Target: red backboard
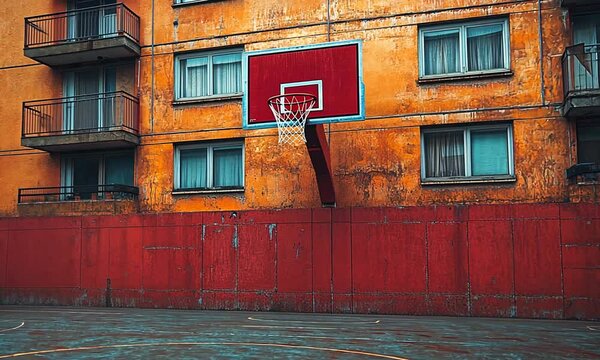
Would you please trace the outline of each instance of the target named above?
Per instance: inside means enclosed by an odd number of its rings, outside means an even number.
[[[364,96],[362,80],[362,45],[360,41],[348,41],[344,42],[328,43],[300,47],[251,52],[244,54],[244,128],[275,127],[275,120],[266,101],[272,96],[289,93],[309,93],[317,96],[317,103],[309,116],[309,123],[313,124],[345,121],[364,120]]]

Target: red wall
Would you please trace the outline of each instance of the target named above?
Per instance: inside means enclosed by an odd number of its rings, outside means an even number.
[[[0,218],[0,304],[49,304],[105,306],[108,292],[113,306],[369,313],[591,319],[600,317],[600,204],[522,204],[389,208],[315,209],[268,211],[222,212],[44,218]],[[112,284],[107,292],[107,278]]]

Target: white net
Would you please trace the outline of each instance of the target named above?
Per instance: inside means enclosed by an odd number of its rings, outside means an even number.
[[[305,133],[304,131],[307,119],[316,102],[316,96],[309,94],[297,93],[274,96],[268,99],[268,104],[277,122],[279,137],[279,144],[301,144],[306,142]]]

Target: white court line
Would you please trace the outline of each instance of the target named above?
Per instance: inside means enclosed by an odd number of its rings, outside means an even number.
[[[292,323],[313,324],[317,324],[340,325],[347,325],[345,324],[354,325],[361,325],[376,324],[380,323],[380,320],[373,321],[341,321],[337,322],[331,321],[314,321],[292,320],[265,319],[256,318],[252,317],[248,317],[248,320],[266,322]]]
[[[124,314],[120,312],[106,312],[84,311],[68,311],[46,310],[0,310],[0,312],[7,312],[28,313],[47,313],[68,314],[104,314],[109,315],[113,314],[115,315]]]
[[[246,328],[257,328],[278,329],[297,329],[318,330],[339,330],[342,328],[321,327],[311,327],[289,326],[280,326],[258,325],[241,325],[241,327]]]
[[[0,330],[0,333],[18,329],[24,326],[25,322],[22,322],[21,324],[15,327],[8,329],[6,329]]]
[[[591,331],[600,331],[600,327],[598,326],[587,326],[587,329]]]

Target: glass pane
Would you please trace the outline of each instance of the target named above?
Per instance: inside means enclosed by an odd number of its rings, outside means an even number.
[[[495,130],[497,131],[475,132],[471,132],[471,141],[472,175],[505,175],[509,174],[508,157],[508,139],[506,130]]]
[[[207,188],[207,150],[203,148],[201,149],[197,149],[181,150],[179,155],[180,165],[180,183],[179,188],[183,189],[202,188]]]
[[[459,32],[457,28],[456,30],[450,30],[430,32],[424,34],[424,75],[432,75],[454,73],[459,72],[459,64],[460,60],[459,49]]]
[[[186,59],[181,61],[181,75],[182,97],[195,97],[208,96],[208,60],[207,56],[202,58],[196,58]]]
[[[593,163],[600,164],[600,126],[588,125],[583,126],[578,124],[577,132],[578,138],[578,163]]]
[[[213,163],[214,186],[217,187],[243,187],[243,173],[242,150],[241,148],[236,148],[234,149],[215,149],[213,152]]]
[[[213,94],[226,94],[241,93],[241,53],[236,54],[219,55],[213,57],[213,79],[214,83],[213,88]]]
[[[109,185],[112,184],[126,185],[133,186],[134,178],[134,159],[133,154],[122,154],[120,155],[109,156],[105,157],[105,184]]]
[[[467,28],[467,49],[468,67],[469,71],[478,71],[504,68],[503,29],[503,25],[499,24],[490,25]]]
[[[97,189],[99,174],[99,158],[75,158],[73,161],[73,194],[81,199],[91,199],[93,195],[97,194],[98,188]]]
[[[455,132],[433,133],[425,134],[425,161],[426,177],[440,177],[465,176],[464,139],[464,135],[463,131],[453,131]]]

